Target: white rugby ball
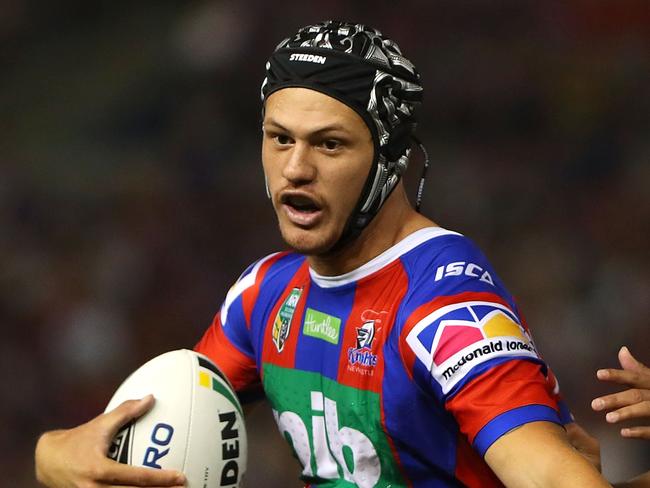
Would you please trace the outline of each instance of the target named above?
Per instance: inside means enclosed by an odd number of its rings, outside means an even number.
[[[117,434],[108,452],[109,457],[122,463],[161,469],[173,469],[181,471],[186,475],[189,488],[211,488],[238,487],[246,469],[247,449],[247,439],[241,406],[230,384],[214,363],[204,356],[193,351],[184,349],[165,353],[147,362],[128,377],[117,390],[106,408],[108,412],[127,400],[140,398],[152,393],[156,401],[151,410],[126,426]]]

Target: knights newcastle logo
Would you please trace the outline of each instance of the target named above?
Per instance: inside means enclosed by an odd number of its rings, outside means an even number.
[[[369,349],[372,347],[372,343],[374,339],[375,334],[374,319],[366,322],[359,328],[357,328],[357,348],[360,349],[365,347]]]
[[[281,306],[274,320],[272,332],[272,339],[278,352],[282,352],[284,348],[287,337],[288,338],[292,320],[302,292],[302,288],[293,288],[292,290]]]
[[[356,328],[357,333],[356,342],[356,347],[348,349],[348,362],[350,366],[357,366],[374,367],[377,363],[377,356],[372,350],[376,332],[381,328],[376,326],[382,321],[382,317],[387,312],[376,312],[372,310],[367,310],[362,313],[361,318],[363,322],[361,326]]]

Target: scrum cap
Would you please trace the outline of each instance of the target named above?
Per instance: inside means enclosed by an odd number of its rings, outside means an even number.
[[[356,237],[377,213],[397,184],[407,167],[411,150],[411,138],[416,125],[415,110],[421,101],[422,91],[419,74],[412,63],[403,56],[397,44],[377,30],[364,25],[330,20],[301,28],[295,35],[284,40],[276,48],[266,65],[266,76],[261,87],[262,103],[273,92],[286,87],[303,87],[317,90],[338,100],[355,110],[369,127],[375,147],[373,164],[357,204],[337,245],[340,246]]]

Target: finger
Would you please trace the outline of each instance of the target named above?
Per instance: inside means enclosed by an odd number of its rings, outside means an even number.
[[[619,350],[618,357],[619,361],[624,370],[635,371],[640,372],[648,368],[634,357],[626,346],[624,346]]]
[[[183,473],[174,470],[156,469],[127,465],[114,462],[108,461],[101,473],[98,473],[98,480],[107,483],[125,485],[132,485],[142,487],[168,487],[182,485],[186,482],[186,478]]]
[[[646,418],[650,419],[650,401],[643,401],[645,402],[638,403],[621,408],[612,412],[607,413],[605,417],[608,423],[615,423],[631,419],[642,419]]]
[[[152,395],[148,395],[143,398],[138,400],[129,400],[124,402],[113,410],[105,414],[98,417],[97,421],[101,423],[105,429],[115,433],[123,426],[132,420],[139,417],[151,409],[155,401]]]
[[[650,389],[650,372],[640,371],[635,371],[615,369],[601,369],[597,371],[597,378],[602,381],[606,381],[621,384],[628,385],[637,388],[646,388]]]
[[[624,391],[608,395],[594,399],[591,404],[593,410],[598,411],[611,410],[639,403],[650,400],[650,390],[642,389],[630,389]]]
[[[621,429],[621,436],[628,438],[632,438],[645,439],[650,440],[650,427],[640,426],[635,427],[625,428]]]

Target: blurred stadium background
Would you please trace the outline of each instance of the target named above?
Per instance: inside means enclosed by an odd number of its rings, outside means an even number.
[[[156,1],[5,0],[0,3],[0,321],[3,339],[0,343],[0,468],[5,486],[33,487],[32,449],[42,430],[75,425],[99,413],[122,378],[144,361],[166,350],[193,346],[217,310],[229,286],[252,260],[282,247],[264,191],[259,158],[259,88],[265,59],[277,42],[303,24],[329,18],[346,18],[373,25],[397,40],[424,75],[425,101],[419,133],[431,153],[432,167],[425,195],[424,212],[445,226],[468,234],[483,248],[525,311],[541,350],[554,369],[577,418],[602,440],[605,473],[615,480],[650,467],[649,444],[618,439],[617,431],[588,409],[590,398],[613,389],[596,383],[595,369],[615,365],[617,348],[625,343],[642,359],[650,363],[650,75],[650,11],[646,0],[504,1],[360,1],[298,2],[286,0]],[[297,468],[273,427],[269,409],[261,408],[250,421],[249,487],[298,487]],[[419,173],[419,155],[413,162],[413,173]]]

